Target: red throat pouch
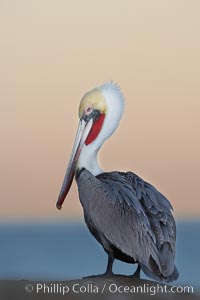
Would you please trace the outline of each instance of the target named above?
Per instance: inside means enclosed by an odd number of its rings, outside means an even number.
[[[100,114],[99,118],[95,121],[86,140],[85,143],[87,145],[88,145],[95,140],[99,133],[101,129],[105,118],[105,114]]]

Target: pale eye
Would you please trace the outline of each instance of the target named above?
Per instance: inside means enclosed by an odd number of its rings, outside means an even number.
[[[88,107],[86,107],[85,110],[85,115],[90,115],[93,110],[94,109],[90,106]]]

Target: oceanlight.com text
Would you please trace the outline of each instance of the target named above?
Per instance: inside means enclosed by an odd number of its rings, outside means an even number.
[[[91,283],[85,284],[75,283],[71,285],[67,285],[63,283],[36,283],[33,285],[28,283],[25,287],[25,291],[28,293],[47,294],[67,295],[65,294],[102,294],[106,293],[115,294],[147,294],[153,296],[157,294],[194,294],[194,286],[172,286],[156,284],[154,285],[146,283],[144,284],[135,286],[119,285],[115,283],[105,283],[100,286]]]

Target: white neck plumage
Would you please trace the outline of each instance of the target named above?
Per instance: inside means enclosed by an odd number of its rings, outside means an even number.
[[[77,163],[76,169],[82,170],[80,169],[84,168],[87,169],[89,171],[95,176],[101,173],[103,173],[103,170],[99,167],[98,162],[97,156],[98,154],[98,150],[95,151],[95,150],[90,147],[90,145],[86,146],[87,145],[84,145],[81,152],[79,159]]]

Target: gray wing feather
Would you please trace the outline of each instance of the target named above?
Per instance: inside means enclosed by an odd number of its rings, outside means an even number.
[[[159,262],[158,266],[161,273],[165,278],[169,277],[169,280],[174,279],[178,276],[178,272],[174,265],[175,252],[176,232],[176,227],[174,219],[171,212],[173,209],[170,203],[167,198],[163,195],[154,187],[150,184],[144,181],[140,177],[130,172],[128,174],[129,179],[132,183],[135,188],[143,189],[147,193],[141,193],[138,199],[141,203],[145,213],[150,221],[151,228],[155,235],[156,239],[156,245]],[[174,278],[171,278],[170,275],[173,275]],[[136,187],[135,182],[138,182]]]
[[[90,217],[95,226],[114,246],[118,248],[124,253],[128,255],[141,264],[144,272],[149,276],[158,280],[162,280],[169,281],[174,279],[175,275],[172,276],[174,269],[174,258],[176,233],[175,224],[171,211],[172,207],[168,200],[151,185],[145,182],[139,177],[131,172],[125,173],[114,172],[108,173],[102,173],[95,178],[89,171],[85,170],[81,172],[78,180],[79,196],[85,211]]]

